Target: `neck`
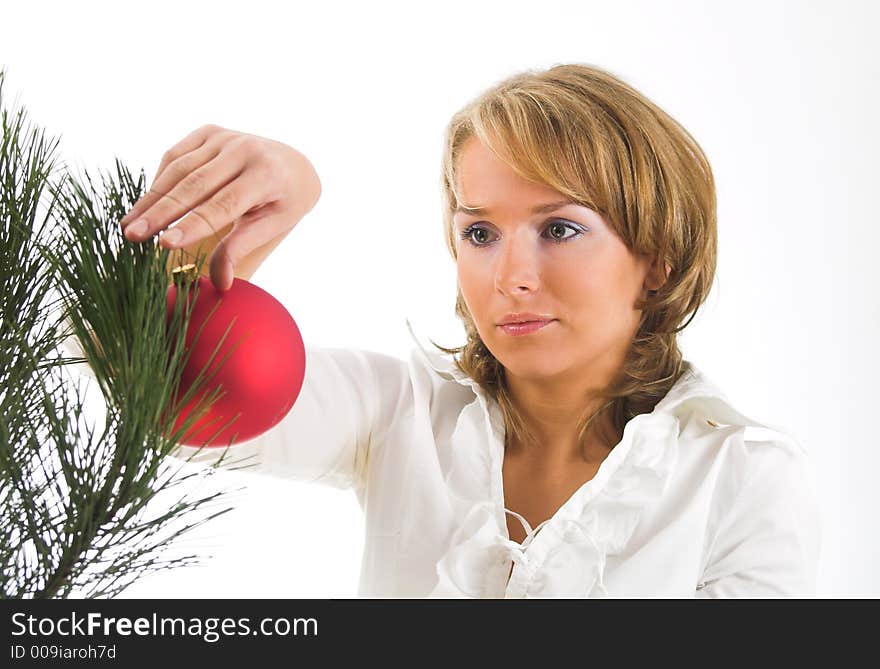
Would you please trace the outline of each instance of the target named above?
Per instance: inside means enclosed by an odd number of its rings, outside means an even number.
[[[612,445],[603,444],[594,431],[582,449],[578,443],[578,429],[581,419],[600,409],[607,402],[599,393],[611,381],[611,372],[606,373],[600,382],[584,382],[585,375],[578,373],[571,378],[535,379],[518,377],[507,372],[506,381],[512,402],[538,441],[537,447],[532,454],[543,467],[564,467],[575,462],[601,462],[607,455]],[[607,413],[591,423],[591,430],[607,429],[610,425]],[[513,449],[519,455],[525,455],[526,450],[514,444]]]

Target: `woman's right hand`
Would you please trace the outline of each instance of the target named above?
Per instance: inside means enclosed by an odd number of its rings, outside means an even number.
[[[210,278],[217,290],[226,291],[232,286],[236,265],[259,248],[269,245],[274,248],[318,201],[322,189],[318,175],[306,157],[292,147],[273,140],[230,130],[214,125],[205,125],[191,133],[164,154],[152,185],[120,221],[125,236],[129,241],[143,242],[162,230],[159,243],[166,248],[193,247],[203,240],[216,243],[210,258]],[[231,224],[231,230],[221,239],[218,232]],[[183,216],[175,226],[168,227]]]

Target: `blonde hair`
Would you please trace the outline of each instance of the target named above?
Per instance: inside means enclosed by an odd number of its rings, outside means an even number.
[[[590,414],[586,409],[579,424],[578,441],[583,453],[587,438],[594,433],[611,448],[621,439],[625,424],[636,415],[650,412],[685,370],[676,334],[689,324],[708,295],[714,277],[717,248],[716,197],[711,165],[697,142],[680,124],[634,88],[602,69],[586,64],[559,64],[544,70],[527,70],[504,79],[477,97],[454,115],[446,129],[441,182],[446,243],[453,259],[457,259],[453,214],[460,201],[456,193],[458,159],[465,141],[475,136],[521,177],[550,187],[601,214],[631,252],[655,255],[671,269],[664,284],[634,306],[642,311],[640,323],[618,375],[602,392],[603,406]],[[459,285],[455,309],[465,328],[468,343],[454,349],[432,344],[453,357],[455,364],[498,402],[505,420],[507,446],[514,439],[525,446],[538,443],[510,398],[503,366],[486,348],[463,299]],[[597,430],[602,415],[615,434]]]

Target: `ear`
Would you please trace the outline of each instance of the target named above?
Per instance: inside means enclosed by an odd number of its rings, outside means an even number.
[[[643,286],[643,291],[656,291],[665,284],[671,271],[671,267],[668,262],[662,263],[662,269],[658,256],[653,256],[649,258],[649,264],[647,268]]]

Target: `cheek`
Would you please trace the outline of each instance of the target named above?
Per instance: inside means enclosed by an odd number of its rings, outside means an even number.
[[[554,266],[552,291],[569,310],[574,321],[604,322],[613,328],[615,324],[629,317],[634,299],[633,274],[628,265],[612,258],[597,258],[587,265],[583,262],[559,263]]]
[[[457,272],[459,287],[465,304],[481,337],[486,342],[491,341],[494,335],[494,326],[491,322],[493,279],[491,272],[487,267],[485,262],[471,262],[460,254],[457,266]]]
[[[476,306],[483,300],[488,287],[486,272],[485,268],[481,268],[479,264],[471,262],[460,254],[457,264],[457,274],[459,286],[465,300],[475,317],[478,317]]]
[[[544,284],[548,292],[576,319],[580,313],[593,311],[604,303],[608,297],[609,285],[605,268],[598,266],[594,263],[586,263],[577,257],[548,264],[548,270],[544,276]]]
[[[479,272],[473,263],[469,263],[466,258],[462,258],[460,251],[457,264],[458,286],[465,303],[473,318],[478,321],[482,312],[480,295],[484,281]]]

